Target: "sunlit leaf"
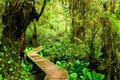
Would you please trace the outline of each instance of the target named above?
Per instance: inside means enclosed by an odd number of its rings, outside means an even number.
[[[2,69],[2,67],[0,67],[0,72]]]
[[[13,71],[13,68],[9,68],[9,71]]]
[[[73,73],[71,74],[70,75],[70,80],[77,80],[77,73]]]
[[[2,75],[0,73],[0,80],[2,80]]]
[[[91,78],[93,78],[92,74],[89,72],[87,72],[87,73],[89,80],[94,80]]]
[[[7,51],[7,47],[5,46],[3,46],[3,48],[6,52]]]

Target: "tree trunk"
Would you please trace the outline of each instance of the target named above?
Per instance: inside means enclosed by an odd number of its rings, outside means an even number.
[[[72,12],[71,10],[72,14],[71,12],[72,16],[72,30],[71,28],[72,34],[71,41],[76,43],[79,44],[79,43],[80,42],[75,39],[77,38],[81,40],[84,41],[85,31],[84,33],[85,29],[85,28],[83,24],[85,24],[83,22],[79,22],[80,21],[84,20],[85,19],[84,15],[86,11],[84,10],[86,10],[85,3],[86,2],[77,0],[75,1],[71,1],[71,5],[70,3],[71,7]],[[79,21],[77,22],[76,20],[77,20]]]
[[[40,14],[39,14],[36,12],[34,4],[30,3],[17,1],[15,0],[16,1],[12,0],[14,1],[9,2],[9,6],[7,1],[6,3],[6,7],[5,11],[2,15],[2,21],[5,26],[2,33],[3,35],[1,39],[2,43],[2,45],[6,45],[10,44],[9,47],[11,47],[12,46],[17,47],[13,45],[16,41],[18,44],[18,52],[20,52],[20,57],[22,58],[24,56],[23,52],[24,54],[25,46],[25,34],[27,27],[31,22],[31,20],[32,22],[35,18],[37,21],[42,14],[43,13],[46,1],[47,0],[44,0],[44,3],[42,8]]]
[[[103,46],[102,50],[103,54],[103,59],[106,60],[102,63],[105,65],[105,69],[104,70],[106,75],[106,79],[109,80],[118,80],[119,78],[118,79],[119,75],[119,70],[117,66],[118,66],[117,54],[116,53],[116,48],[119,48],[117,47],[119,46],[115,47],[116,43],[115,45],[115,40],[117,36],[114,29],[115,26],[114,26],[112,21],[110,20],[108,16],[104,16],[106,17],[102,17],[104,18],[100,20],[102,20],[103,28],[102,37],[102,41],[103,45],[101,46]],[[111,1],[106,3],[103,5],[106,11],[110,11],[112,15],[114,12],[115,14],[115,10],[116,0],[111,0]]]

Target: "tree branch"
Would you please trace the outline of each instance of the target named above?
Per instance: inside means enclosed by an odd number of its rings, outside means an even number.
[[[46,0],[44,0],[44,2],[39,15],[38,16],[39,19],[44,11],[46,4]]]

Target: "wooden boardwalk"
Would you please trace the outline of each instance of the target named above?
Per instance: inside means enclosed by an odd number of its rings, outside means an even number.
[[[43,80],[69,80],[67,71],[56,66],[55,64],[48,60],[42,57],[38,54],[36,54],[44,48],[41,46],[40,46],[36,48],[27,54],[28,57],[40,68],[46,73],[45,79]]]

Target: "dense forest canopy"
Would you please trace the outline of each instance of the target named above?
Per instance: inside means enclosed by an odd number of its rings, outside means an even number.
[[[45,48],[38,53],[38,54],[61,68],[65,69],[68,73],[69,80],[120,80],[120,0],[0,0],[0,65],[0,79],[11,80],[15,80],[19,78],[21,80],[43,80],[45,75],[44,72],[35,65],[35,62],[33,62],[25,55],[31,50],[38,46],[42,46]]]

